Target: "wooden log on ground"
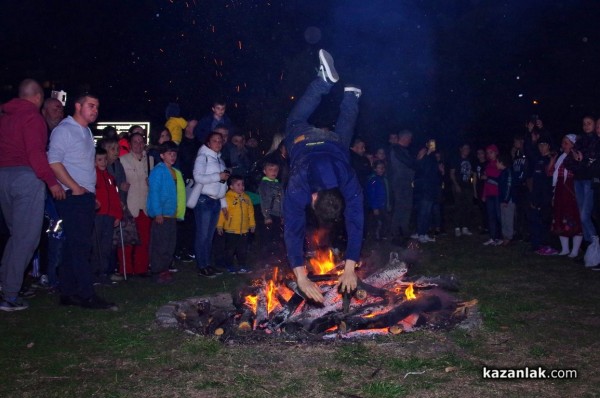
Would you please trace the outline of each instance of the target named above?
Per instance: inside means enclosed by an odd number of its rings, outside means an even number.
[[[426,296],[424,295],[414,300],[404,301],[386,313],[369,318],[358,316],[351,316],[344,319],[348,331],[366,329],[375,329],[388,327],[394,325],[411,314],[418,314],[424,312],[441,310],[442,306],[441,298],[434,296]]]

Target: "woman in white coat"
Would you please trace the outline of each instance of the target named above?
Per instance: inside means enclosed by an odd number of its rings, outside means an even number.
[[[210,133],[205,143],[199,150],[196,158],[193,172],[196,190],[200,189],[200,194],[194,208],[194,212],[196,224],[196,233],[194,246],[196,263],[199,275],[211,278],[216,276],[217,272],[210,264],[210,260],[213,238],[220,210],[226,211],[226,203],[224,197],[227,190],[226,182],[229,176],[229,172],[226,168],[220,154],[223,144],[223,137],[218,133]]]

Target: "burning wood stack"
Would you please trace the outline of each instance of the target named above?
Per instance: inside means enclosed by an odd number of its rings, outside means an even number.
[[[458,303],[448,292],[458,290],[458,282],[452,277],[420,278],[407,278],[407,265],[400,260],[397,253],[392,253],[386,266],[367,275],[367,271],[359,268],[356,273],[364,278],[359,280],[357,289],[351,294],[339,294],[337,281],[343,267],[343,262],[336,262],[331,250],[317,253],[310,261],[311,272],[308,277],[320,287],[325,299],[321,306],[306,300],[293,278],[274,268],[267,274],[233,293],[233,307],[230,311],[210,309],[210,300],[201,300],[174,311],[179,325],[195,333],[226,336],[253,333],[291,335],[299,333],[306,333],[326,339],[396,334],[424,325],[443,327],[458,323],[468,315],[468,309],[477,302]]]

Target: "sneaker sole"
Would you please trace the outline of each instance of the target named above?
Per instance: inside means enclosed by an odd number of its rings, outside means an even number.
[[[0,311],[11,312],[19,311],[28,309],[28,306],[17,306],[15,307],[0,307]]]
[[[339,80],[339,76],[334,66],[334,62],[332,56],[325,50],[321,49],[319,52],[319,57],[321,65],[323,65],[327,79],[335,84]]]

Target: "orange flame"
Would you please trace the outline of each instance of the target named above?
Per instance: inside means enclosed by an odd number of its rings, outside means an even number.
[[[256,313],[258,301],[258,296],[256,295],[249,295],[245,297],[245,301],[244,304],[250,308],[255,315]]]
[[[312,267],[314,274],[319,275],[326,274],[335,268],[336,266],[333,259],[333,253],[330,248],[327,252],[317,251],[315,257],[310,259],[309,262]]]
[[[405,291],[405,295],[407,300],[411,300],[416,299],[416,295],[414,294],[414,290],[413,283],[410,283],[408,287],[407,287]]]
[[[267,304],[267,313],[269,314],[279,305],[280,305],[279,301],[276,296],[276,292],[279,292],[275,283],[278,279],[278,267],[274,267],[272,279],[268,281],[266,286],[265,293]]]

